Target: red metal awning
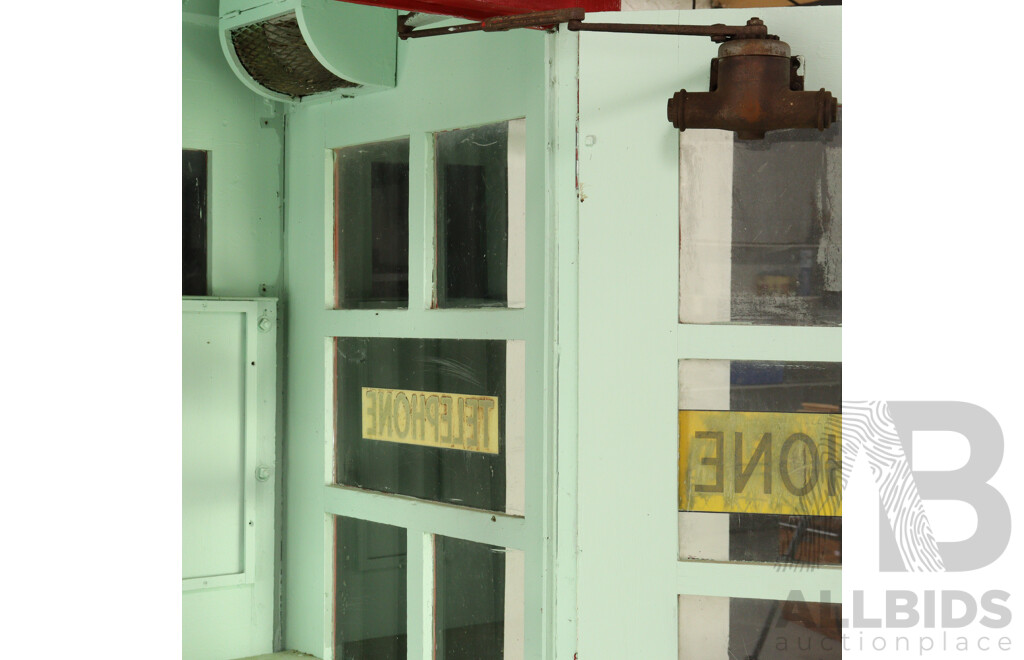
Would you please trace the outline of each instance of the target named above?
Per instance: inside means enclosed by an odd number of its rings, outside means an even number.
[[[341,0],[360,4],[398,9],[403,11],[418,12],[458,17],[480,21],[488,18],[526,13],[538,11],[579,7],[587,12],[616,11],[620,10],[620,0],[441,0],[434,2],[427,0]]]

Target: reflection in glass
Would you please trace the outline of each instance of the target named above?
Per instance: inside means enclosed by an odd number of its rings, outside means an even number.
[[[336,586],[335,593],[335,658],[342,660],[401,660],[406,658],[407,584],[406,529],[345,517],[335,517]]]
[[[734,561],[784,562],[817,565],[842,565],[842,532],[841,517],[825,516],[797,516],[742,514],[729,514],[730,549],[729,560]]]
[[[521,514],[523,505],[522,478],[506,480],[508,470],[522,477],[524,343],[515,341],[366,338],[336,338],[336,371],[337,482],[341,484],[482,509]],[[482,403],[473,407],[471,397]]]
[[[842,363],[812,362],[769,362],[714,360],[680,360],[679,365],[679,410],[717,410],[821,414],[839,414],[842,400]],[[719,513],[679,511],[679,559],[701,559],[795,563],[821,565],[842,564],[842,516],[779,515],[754,513]]]
[[[524,294],[525,148],[525,120],[515,121],[438,133],[435,138],[437,233],[436,307],[522,307]]]
[[[732,134],[722,131],[685,132],[681,134],[681,178],[680,321],[686,323],[728,322],[779,325],[837,326],[841,324],[841,126],[838,122],[825,132],[803,129],[770,132],[764,140],[732,140]],[[731,175],[731,187],[710,178]]]
[[[707,658],[738,658],[746,660],[828,660],[841,658],[842,646],[841,605],[831,603],[695,596],[679,596],[679,660],[703,660]]]
[[[404,139],[353,146],[335,150],[335,241],[336,307],[349,309],[360,308],[405,308],[408,304],[408,262],[409,228],[408,220],[409,158],[409,139]]]
[[[436,567],[435,656],[438,660],[489,660],[494,659],[517,660],[523,657],[523,638],[522,619],[523,595],[522,552],[443,536],[435,536]]]

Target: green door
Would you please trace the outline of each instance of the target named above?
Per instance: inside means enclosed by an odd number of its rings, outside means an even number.
[[[775,423],[780,441],[769,456],[777,458],[793,424],[835,422],[840,398],[840,341],[841,281],[838,276],[840,212],[838,174],[841,134],[773,135],[761,143],[744,143],[725,131],[677,131],[665,118],[666,101],[676,90],[705,91],[718,45],[699,37],[584,33],[579,34],[579,305],[578,570],[579,658],[661,658],[800,657],[795,639],[822,641],[810,657],[839,657],[833,635],[840,593],[841,517],[821,507],[795,510],[783,500],[756,496],[763,470],[744,482],[747,509],[731,509],[734,492],[698,507],[683,496],[692,484],[715,490],[717,465],[722,465],[722,487],[734,489],[748,467],[755,444]],[[807,89],[827,88],[840,99],[840,8],[821,8],[648,12],[616,15],[615,20],[658,23],[742,24],[755,14],[803,57]],[[800,491],[809,473],[775,475],[775,486],[789,477]],[[737,431],[750,440],[734,464]],[[819,445],[789,444],[786,452],[818,451]],[[793,636],[779,641],[780,624]]]
[[[286,161],[289,301],[285,620],[285,645],[327,658],[530,658],[550,655],[552,641],[553,479],[552,215],[548,208],[547,36],[535,30],[501,34],[475,34],[399,42],[399,83],[396,90],[289,109]]]

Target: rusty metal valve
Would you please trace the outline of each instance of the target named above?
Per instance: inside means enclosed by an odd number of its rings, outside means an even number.
[[[735,131],[738,139],[762,139],[767,131],[794,128],[816,128],[823,131],[837,119],[839,101],[824,89],[814,92],[803,90],[803,77],[796,74],[800,63],[791,54],[789,45],[777,39],[770,38],[734,39],[720,44],[718,57],[711,61],[710,88],[708,92],[688,92],[684,89],[677,92],[669,99],[667,107],[668,119],[680,131],[690,128],[721,129]],[[748,25],[762,23],[757,19],[751,19]]]

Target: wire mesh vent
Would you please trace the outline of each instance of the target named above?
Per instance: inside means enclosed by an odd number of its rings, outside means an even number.
[[[341,88],[352,88],[360,85],[345,80],[331,73],[316,59],[303,38],[294,11],[267,20],[232,30],[231,37],[235,51],[242,65],[251,77],[267,89],[297,98]]]

